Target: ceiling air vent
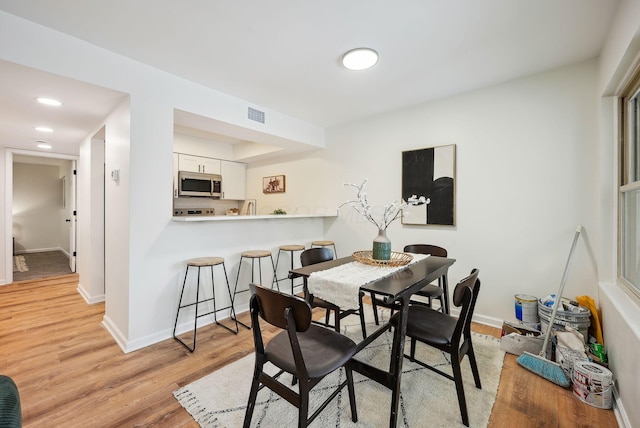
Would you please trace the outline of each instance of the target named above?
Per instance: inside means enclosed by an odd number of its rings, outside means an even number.
[[[265,113],[261,111],[249,107],[248,110],[248,119],[259,122],[264,124],[265,122]]]

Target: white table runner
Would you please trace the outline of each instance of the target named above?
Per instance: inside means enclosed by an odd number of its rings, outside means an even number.
[[[389,267],[382,267],[369,265],[355,261],[329,269],[312,273],[309,277],[307,282],[310,293],[321,299],[334,304],[344,310],[351,309],[359,309],[359,304],[358,295],[360,286],[390,275],[406,267],[407,266]],[[425,259],[429,255],[419,254],[412,254],[413,258],[409,265]]]

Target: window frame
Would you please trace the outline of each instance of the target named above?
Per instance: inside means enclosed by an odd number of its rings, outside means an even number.
[[[640,189],[640,159],[638,155],[640,148],[640,64],[636,64],[631,76],[619,95],[618,114],[619,133],[618,156],[618,167],[619,172],[617,181],[618,195],[618,215],[617,223],[618,227],[617,248],[617,280],[637,303],[640,303],[640,284],[632,284],[624,275],[625,251],[624,231],[625,215],[625,195]],[[630,114],[630,101],[635,99],[635,114]],[[633,116],[635,122],[630,122]]]

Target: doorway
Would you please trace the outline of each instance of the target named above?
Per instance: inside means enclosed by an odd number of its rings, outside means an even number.
[[[38,152],[37,154],[14,153],[12,161],[12,215],[11,220],[13,247],[13,282],[39,279],[73,273],[75,272],[76,239],[76,185],[75,181],[76,159],[71,156],[48,156]]]

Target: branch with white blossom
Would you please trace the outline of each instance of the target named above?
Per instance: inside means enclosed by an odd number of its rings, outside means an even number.
[[[342,206],[347,205],[351,206],[356,212],[362,215],[365,219],[373,224],[380,229],[386,229],[395,220],[409,214],[403,214],[403,208],[410,206],[416,206],[430,203],[430,199],[423,196],[412,195],[406,202],[394,201],[392,204],[384,206],[382,217],[379,221],[373,217],[372,209],[368,201],[367,194],[365,190],[367,180],[366,178],[360,186],[350,183],[345,183],[344,186],[352,187],[357,190],[356,194],[357,200],[349,200],[345,202],[338,207],[338,212]]]

